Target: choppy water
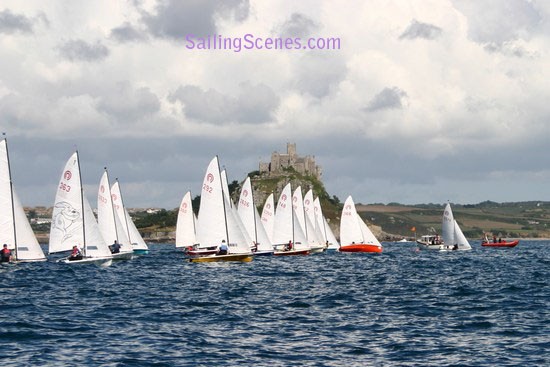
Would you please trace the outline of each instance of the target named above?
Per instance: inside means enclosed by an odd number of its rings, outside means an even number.
[[[117,366],[336,366],[546,366],[550,365],[549,288],[550,241],[522,241],[515,249],[484,249],[476,242],[470,252],[417,252],[414,245],[386,243],[382,255],[327,253],[302,257],[259,257],[250,263],[189,263],[170,245],[152,245],[150,254],[131,261],[119,262],[105,269],[91,265],[69,266],[52,262],[1,267],[0,366],[71,366],[94,365]]]

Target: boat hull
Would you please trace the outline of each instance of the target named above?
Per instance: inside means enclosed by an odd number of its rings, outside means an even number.
[[[428,243],[421,241],[417,240],[416,242],[418,246],[419,249],[424,250],[433,250],[438,251],[444,249],[444,245],[442,244],[434,244]]]
[[[111,258],[84,258],[80,260],[72,260],[72,261],[67,258],[65,258],[58,261],[59,262],[66,264],[74,265],[81,264],[92,264],[97,265],[101,267],[107,267],[111,265],[113,259]]]
[[[253,253],[253,256],[272,256],[274,253],[274,251],[258,251]]]
[[[134,252],[132,251],[128,251],[130,252],[126,252],[114,253],[112,254],[113,258],[114,261],[125,260],[131,260],[133,256]]]
[[[498,243],[487,242],[483,242],[482,245],[484,247],[514,247],[518,245],[519,244],[519,240],[515,240],[517,241],[502,242]]]
[[[272,254],[275,256],[283,256],[302,255],[309,255],[310,251],[311,250],[290,250],[288,251],[276,251]]]
[[[323,246],[311,247],[310,249],[310,253],[312,254],[316,253],[320,253],[324,252],[327,248],[326,246],[322,245]]]
[[[341,252],[354,252],[373,253],[381,253],[382,251],[382,247],[380,246],[369,244],[353,244],[349,245],[341,246],[339,250]]]
[[[253,257],[251,254],[230,254],[226,255],[215,255],[195,257],[189,259],[189,262],[226,262],[231,261],[244,262],[248,262],[252,261]]]

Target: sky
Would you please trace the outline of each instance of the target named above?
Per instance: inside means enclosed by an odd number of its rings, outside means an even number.
[[[70,155],[78,148],[86,194],[93,204],[104,166],[108,168],[111,180],[118,176],[126,206],[176,208],[187,190],[198,194],[208,162],[217,154],[231,181],[243,181],[247,173],[258,169],[258,161],[267,161],[273,151],[286,152],[286,142],[296,142],[298,155],[314,155],[323,172],[323,181],[328,193],[343,200],[350,194],[356,203],[476,203],[487,200],[498,201],[550,200],[550,2],[543,0],[404,0],[338,1],[175,0],[123,1],[2,1],[0,8],[0,131],[7,133],[13,182],[24,206],[52,206],[61,171]],[[266,40],[275,39],[305,42],[310,39],[338,40],[339,47],[328,49],[301,47],[272,48]],[[204,49],[208,37],[229,39],[232,49]]]

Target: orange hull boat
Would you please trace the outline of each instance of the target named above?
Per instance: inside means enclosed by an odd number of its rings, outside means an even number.
[[[514,247],[519,244],[519,240],[514,240],[516,241],[502,242],[495,242],[497,243],[491,242],[482,242],[482,246],[487,247]]]
[[[339,249],[340,252],[362,252],[381,253],[382,251],[382,247],[370,244],[353,244],[349,245],[341,246]]]

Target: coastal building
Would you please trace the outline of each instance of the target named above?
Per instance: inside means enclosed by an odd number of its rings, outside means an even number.
[[[271,162],[259,162],[259,170],[261,175],[276,176],[284,172],[285,169],[292,168],[297,172],[304,175],[311,175],[320,180],[322,172],[321,167],[316,164],[314,156],[309,155],[302,157],[298,156],[296,149],[296,143],[287,143],[287,150],[286,154],[284,153],[273,152],[271,155]]]

